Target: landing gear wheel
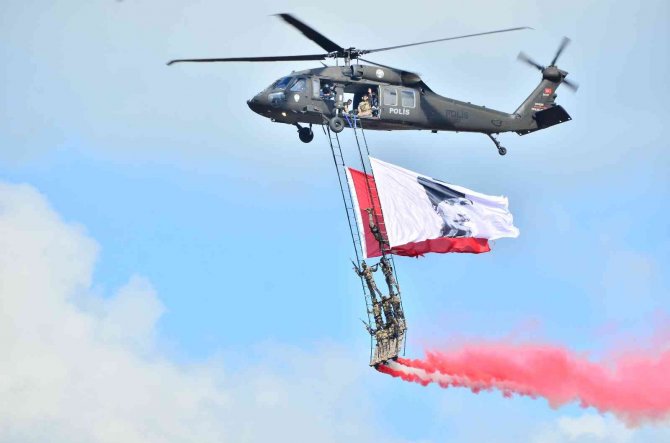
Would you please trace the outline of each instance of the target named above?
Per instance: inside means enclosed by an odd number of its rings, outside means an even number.
[[[329,126],[330,130],[336,133],[339,133],[343,131],[344,127],[344,121],[341,117],[335,116],[329,120]]]
[[[507,151],[507,149],[501,145],[501,143],[491,134],[486,134],[491,140],[495,145],[498,150],[499,155],[502,156],[506,155]]]
[[[303,127],[301,128],[298,130],[299,138],[303,143],[308,143],[312,141],[314,137],[314,134],[311,128]]]

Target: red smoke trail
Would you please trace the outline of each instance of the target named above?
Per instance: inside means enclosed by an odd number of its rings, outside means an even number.
[[[407,381],[419,383],[425,386],[433,382],[444,388],[453,387],[467,387],[474,391],[498,389],[508,398],[514,394],[546,398],[554,408],[576,400],[584,407],[594,407],[603,412],[610,410],[631,424],[635,424],[644,419],[664,419],[670,414],[670,351],[661,352],[654,359],[648,356],[628,354],[613,361],[608,365],[595,363],[559,347],[540,346],[484,345],[467,347],[450,353],[428,352],[423,360],[400,359],[379,367],[379,371]]]

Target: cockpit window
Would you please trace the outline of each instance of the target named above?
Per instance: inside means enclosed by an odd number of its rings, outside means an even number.
[[[292,86],[289,91],[296,92],[301,92],[305,90],[306,82],[304,78],[299,78]]]
[[[283,89],[287,87],[290,82],[292,78],[290,77],[283,77],[275,82],[272,86],[272,89]]]

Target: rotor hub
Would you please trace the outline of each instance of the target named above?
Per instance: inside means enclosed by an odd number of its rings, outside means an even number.
[[[559,82],[563,79],[562,71],[555,66],[550,66],[544,69],[543,68],[542,74],[544,79],[555,82]]]

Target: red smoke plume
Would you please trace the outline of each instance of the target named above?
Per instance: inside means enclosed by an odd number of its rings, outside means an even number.
[[[426,385],[436,383],[442,387],[468,387],[475,393],[481,390],[500,390],[506,398],[515,394],[546,398],[553,408],[576,400],[584,407],[596,407],[600,412],[611,411],[633,425],[647,419],[660,419],[668,417],[670,410],[670,351],[665,351],[654,357],[628,354],[605,364],[594,363],[565,349],[548,346],[483,345],[466,347],[452,352],[427,352],[424,360],[399,359],[379,367],[379,371],[408,381]]]

